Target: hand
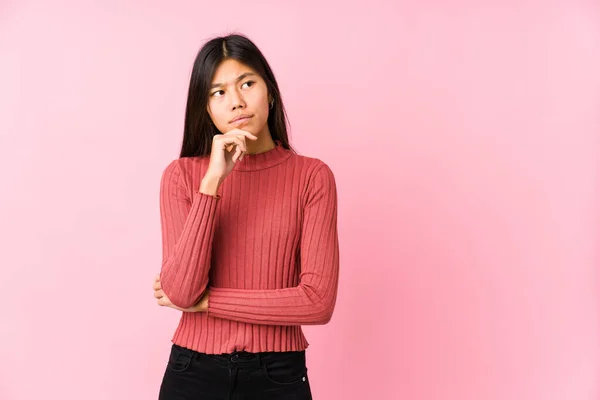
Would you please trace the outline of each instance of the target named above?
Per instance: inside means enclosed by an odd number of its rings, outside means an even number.
[[[170,299],[166,296],[162,290],[160,280],[160,274],[156,274],[155,281],[153,286],[154,292],[154,297],[158,299],[157,304],[160,306],[164,306],[176,309],[177,310],[185,312],[199,312],[208,310],[208,302],[209,290],[207,289],[204,293],[200,300],[194,306],[185,309],[177,306],[171,303]]]
[[[206,175],[215,177],[221,181],[231,172],[234,167],[236,162],[242,159],[247,150],[246,139],[254,140],[258,140],[258,137],[247,131],[238,128],[234,128],[226,133],[214,135],[212,145],[209,164]]]

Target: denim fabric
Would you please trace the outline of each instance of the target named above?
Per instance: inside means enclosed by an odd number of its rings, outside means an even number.
[[[244,351],[218,355],[202,353],[173,344],[170,353],[162,383],[160,387],[159,400],[268,400],[272,399],[291,400],[312,400],[306,365],[305,351],[248,353]]]

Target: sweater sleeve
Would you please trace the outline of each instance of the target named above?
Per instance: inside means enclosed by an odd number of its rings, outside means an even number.
[[[193,190],[191,199],[179,162],[176,160],[167,166],[162,175],[160,186],[160,210],[163,254],[160,276],[162,290],[174,305],[184,308],[188,308],[196,304],[208,286],[212,241],[214,236],[216,209],[220,196],[213,196],[202,193],[197,189]]]
[[[245,289],[209,287],[208,308],[208,316],[255,324],[272,325],[309,325],[326,324],[331,319],[336,301],[339,270],[339,256],[337,226],[337,196],[334,176],[327,164],[322,164],[309,184],[308,196],[304,207],[300,246],[300,282],[298,286],[289,288],[265,290],[251,290]]]

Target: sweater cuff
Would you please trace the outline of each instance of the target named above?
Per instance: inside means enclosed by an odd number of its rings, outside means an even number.
[[[226,294],[224,296],[223,293],[227,291],[217,288],[209,286],[209,293],[207,305],[207,315],[210,317],[222,317],[227,315],[226,312],[230,310],[225,302],[228,298]]]
[[[195,190],[193,200],[194,200],[198,198],[206,197],[210,199],[219,200],[221,199],[221,196],[217,194],[213,196],[202,192],[196,191]]]

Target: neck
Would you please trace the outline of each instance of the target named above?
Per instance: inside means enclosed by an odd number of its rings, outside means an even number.
[[[246,140],[247,150],[247,154],[259,154],[270,150],[276,147],[275,143],[271,136],[268,126],[269,125],[265,125],[265,128],[259,133],[255,135],[259,138],[256,140]]]
[[[293,153],[289,150],[283,148],[280,141],[274,142],[274,143],[271,149],[265,148],[263,150],[253,154],[247,152],[242,161],[237,163],[234,167],[234,171],[243,171],[245,172],[262,170],[276,166],[286,161]]]

